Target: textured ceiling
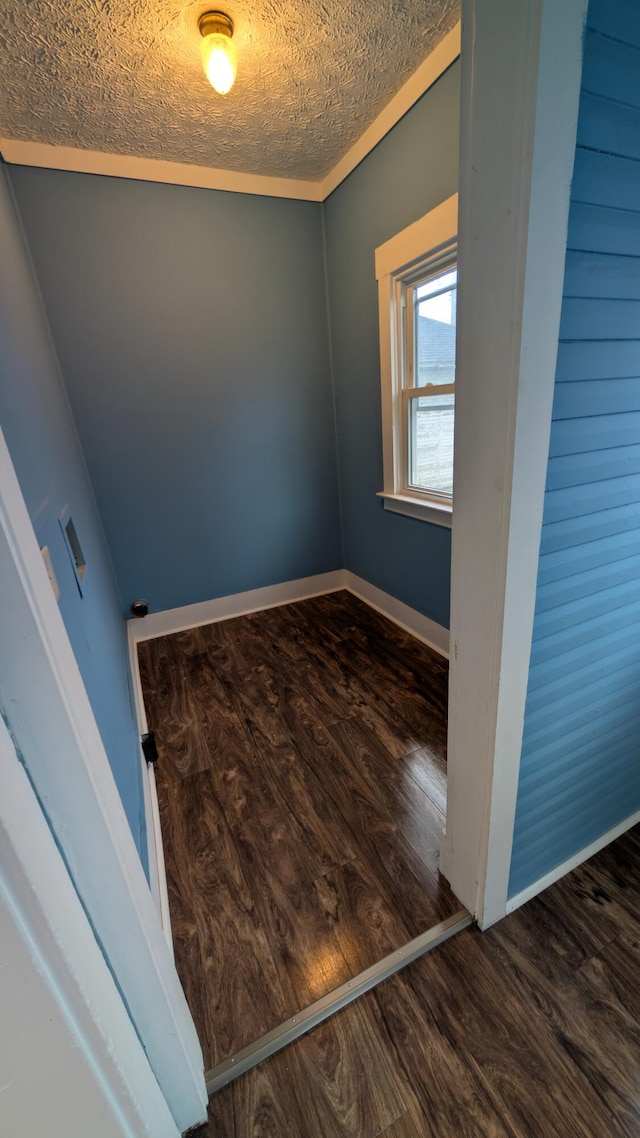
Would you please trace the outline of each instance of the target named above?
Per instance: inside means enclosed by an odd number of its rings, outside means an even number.
[[[176,0],[0,0],[0,136],[260,174],[315,180],[328,173],[409,76],[459,19],[460,0],[227,0],[219,4]],[[202,11],[219,6],[234,19],[238,62],[237,83],[225,99],[215,93],[205,79],[200,60],[197,21]]]

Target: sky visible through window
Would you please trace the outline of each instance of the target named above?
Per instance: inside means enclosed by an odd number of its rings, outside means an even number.
[[[414,287],[415,364],[414,371],[416,386],[451,384],[455,379],[455,359],[457,271],[454,267]],[[453,487],[453,454],[454,394],[412,399],[410,403],[410,483],[417,487],[451,495]]]

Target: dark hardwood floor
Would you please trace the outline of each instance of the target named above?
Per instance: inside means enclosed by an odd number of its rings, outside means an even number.
[[[202,1138],[489,1138],[636,1138],[640,1133],[640,826],[485,934],[470,928],[388,980],[312,1032],[220,1092],[211,1100],[209,1125],[197,1133]]]
[[[348,593],[339,592],[139,644],[141,674],[150,729],[155,731],[159,753],[157,780],[177,966],[200,1035],[207,1067],[212,1067],[321,996],[460,909],[438,869],[438,849],[445,818],[447,662]],[[394,1119],[393,1095],[382,1086],[380,1090]]]

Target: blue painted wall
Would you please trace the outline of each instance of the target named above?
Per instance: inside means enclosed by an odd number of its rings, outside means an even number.
[[[459,66],[458,62],[434,85],[333,194],[325,204],[326,243],[337,418],[345,561],[346,567],[446,627],[449,623],[450,530],[386,511],[376,494],[383,486],[377,284],[374,269],[374,249],[458,190],[459,106]]]
[[[589,7],[570,218],[557,374],[538,579],[537,599],[509,893],[514,895],[640,809],[640,8],[627,0],[592,0]]]
[[[330,377],[320,205],[38,169],[14,168],[11,173],[125,605],[137,596],[147,597],[154,612],[334,569],[342,566],[333,411]]]
[[[138,738],[129,692],[126,632],[110,560],[52,343],[11,196],[4,166],[0,165],[0,420],[39,543],[49,547],[61,591],[60,608],[75,653],[137,845],[146,869],[147,853]],[[87,562],[81,598],[58,520],[64,506],[70,509]]]

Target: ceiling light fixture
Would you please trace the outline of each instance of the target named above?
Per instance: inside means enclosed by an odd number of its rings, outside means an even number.
[[[225,95],[229,92],[235,80],[237,64],[235,47],[232,42],[233,30],[233,22],[226,14],[216,11],[207,11],[200,16],[198,25],[202,37],[201,52],[204,71],[213,88],[220,94]]]

